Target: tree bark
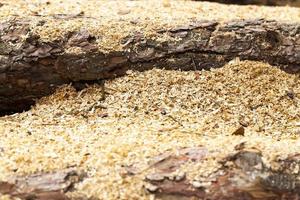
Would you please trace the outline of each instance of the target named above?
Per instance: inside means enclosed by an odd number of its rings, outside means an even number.
[[[207,177],[203,177],[198,180],[189,180],[189,174],[176,172],[183,165],[189,163],[197,165],[201,164],[204,160],[212,156],[209,150],[205,147],[192,147],[179,149],[175,152],[168,151],[151,158],[147,167],[142,163],[136,163],[131,166],[125,166],[124,176],[136,176],[143,179],[144,183],[144,188],[147,192],[152,193],[157,197],[164,200],[183,200],[204,199],[217,200],[221,199],[226,200],[297,200],[300,196],[300,173],[299,169],[300,165],[300,158],[298,154],[288,156],[287,158],[274,160],[270,167],[270,163],[266,164],[260,150],[256,149],[246,149],[244,141],[241,144],[237,145],[232,153],[220,161],[220,166],[210,173]],[[7,181],[0,181],[0,195],[7,195],[24,200],[32,199],[39,200],[66,200],[75,199],[79,200],[84,199],[99,199],[96,197],[89,198],[80,196],[76,197],[70,198],[65,194],[72,191],[75,184],[83,180],[85,173],[76,171],[73,169],[67,169],[48,173],[39,173],[26,176],[21,176],[13,177]],[[139,176],[144,171],[148,171],[144,177]]]
[[[155,158],[153,158],[154,162],[150,166],[156,172],[146,175],[145,180],[146,184],[145,188],[150,192],[155,194],[162,199],[170,199],[175,200],[183,199],[187,200],[191,199],[208,199],[215,200],[219,199],[228,200],[279,200],[286,199],[293,200],[299,199],[300,192],[299,171],[292,171],[299,168],[299,155],[292,155],[286,159],[276,161],[279,167],[276,171],[264,163],[262,153],[256,149],[241,149],[224,159],[220,168],[202,180],[198,181],[194,181],[188,180],[187,174],[173,174],[180,166],[187,162],[191,162],[195,164],[204,160],[205,158],[210,156],[207,150],[203,147],[180,149],[178,154],[166,153],[162,154]]]
[[[170,37],[179,40],[172,40],[165,42],[154,40],[142,34],[129,36],[122,41],[124,46],[122,51],[112,51],[107,53],[99,52],[91,34],[84,31],[69,33],[63,39],[52,42],[41,42],[38,35],[30,34],[29,21],[11,20],[0,24],[0,111],[19,111],[33,104],[35,100],[52,92],[60,85],[75,82],[91,82],[123,75],[129,69],[144,70],[156,67],[171,69],[193,70],[208,69],[212,67],[219,67],[234,58],[263,61],[280,66],[291,72],[298,72],[300,67],[300,25],[296,23],[282,23],[274,21],[260,20],[242,20],[223,23],[214,21],[206,21],[192,22],[183,27],[179,27],[169,30],[157,30],[157,34],[166,34]],[[67,47],[74,47],[81,48],[82,52],[78,54],[65,52]],[[27,34],[26,40],[21,39]]]
[[[9,180],[4,182],[5,181],[0,181],[0,195],[9,195],[12,197],[16,197],[23,200],[29,199],[42,200],[68,200],[70,199],[65,193],[73,189],[74,184],[81,181],[85,175],[84,173],[75,171],[74,169],[68,169],[49,173],[40,173],[22,177],[13,177]]]

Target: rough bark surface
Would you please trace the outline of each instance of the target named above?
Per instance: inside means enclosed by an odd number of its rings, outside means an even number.
[[[157,34],[166,34],[177,40],[166,42],[157,41],[148,38],[141,33],[123,39],[124,47],[122,51],[105,53],[97,51],[93,35],[85,31],[67,34],[64,39],[49,43],[39,40],[39,36],[31,34],[29,26],[30,21],[11,20],[0,24],[0,111],[19,111],[33,104],[36,99],[49,94],[60,85],[73,82],[97,81],[123,75],[127,69],[145,70],[155,67],[171,69],[193,70],[206,69],[213,67],[219,67],[234,58],[265,61],[275,65],[279,65],[293,72],[299,71],[300,61],[300,24],[291,24],[262,20],[245,20],[222,23],[211,21],[194,22],[183,27],[178,27],[171,30],[157,30]],[[66,52],[66,48],[79,47],[83,52],[75,54]]]
[[[261,152],[257,149],[245,149],[242,142],[232,153],[219,162],[221,166],[207,176],[197,180],[190,180],[188,174],[176,171],[183,165],[188,163],[198,165],[211,155],[206,147],[195,147],[178,149],[178,152],[166,152],[152,158],[147,166],[137,163],[132,166],[125,167],[126,176],[135,176],[147,170],[144,180],[144,189],[148,192],[153,194],[161,199],[168,200],[181,200],[204,199],[217,200],[222,199],[227,200],[297,200],[300,196],[300,173],[299,169],[300,165],[300,158],[298,154],[289,156],[283,160],[279,159],[275,161],[278,167],[270,167],[270,165],[265,163]],[[47,173],[40,173],[22,177],[14,177],[7,181],[0,181],[0,195],[8,195],[22,199],[51,200],[65,200],[74,199],[67,196],[66,193],[72,191],[74,184],[78,183],[84,178],[85,174],[71,169]],[[76,199],[89,199],[85,197],[78,197]],[[96,196],[91,199],[98,199]]]
[[[205,147],[184,148],[179,150],[177,154],[173,154],[169,152],[164,153],[154,158],[152,163],[149,164],[149,168],[156,172],[146,175],[145,180],[145,188],[148,192],[153,193],[162,199],[174,200],[185,199],[206,199],[215,200],[219,199],[230,200],[268,200],[299,199],[300,192],[299,173],[299,155],[293,155],[285,160],[278,160],[277,162],[280,167],[276,170],[271,168],[264,163],[262,155],[260,151],[256,149],[244,149],[240,144],[237,151],[223,160],[220,168],[213,173],[201,180],[189,180],[185,173],[173,173],[182,165],[186,163],[191,163],[195,164],[203,162],[210,155]],[[134,175],[139,173],[137,166],[131,166],[128,170],[128,174]]]
[[[6,195],[10,195],[12,197],[17,197],[21,199],[25,199],[48,200],[67,200],[69,199],[65,193],[69,191],[73,188],[74,184],[82,180],[84,174],[78,172],[72,169],[67,170],[59,171],[51,173],[43,173],[35,174],[23,177],[15,177],[11,178],[8,182],[0,182],[0,194]]]

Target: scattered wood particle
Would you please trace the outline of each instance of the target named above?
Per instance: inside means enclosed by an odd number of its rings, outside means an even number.
[[[237,135],[244,136],[245,132],[245,128],[242,126],[241,126],[235,130],[232,134],[233,135]]]

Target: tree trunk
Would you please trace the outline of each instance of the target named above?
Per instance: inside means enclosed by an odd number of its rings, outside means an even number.
[[[171,30],[157,30],[161,34],[166,34],[171,38],[181,38],[176,41],[172,40],[163,43],[159,41],[149,39],[144,35],[132,35],[126,39],[123,51],[114,51],[107,53],[102,53],[96,50],[92,39],[94,35],[84,32],[78,32],[70,34],[63,40],[52,42],[41,42],[36,35],[30,35],[24,42],[21,38],[29,33],[30,29],[28,22],[12,20],[8,22],[0,24],[1,33],[0,48],[0,111],[16,111],[21,110],[33,104],[36,99],[49,94],[60,85],[75,82],[94,81],[111,78],[122,75],[129,69],[145,70],[155,67],[161,67],[169,69],[195,70],[206,69],[213,67],[219,67],[234,58],[265,61],[275,65],[279,65],[293,72],[299,71],[300,63],[300,33],[299,24],[289,24],[263,20],[243,20],[221,23],[214,21],[205,21],[195,22],[182,27],[178,27]],[[78,54],[69,53],[65,50],[67,46],[81,47],[84,51]]]
[[[98,52],[93,50],[93,43],[90,39],[94,36],[83,32],[75,33],[64,41],[58,41],[50,43],[40,42],[37,36],[32,35],[24,41],[19,40],[21,36],[29,33],[28,24],[21,21],[11,21],[0,24],[2,34],[0,42],[0,111],[21,110],[34,103],[36,99],[49,94],[60,85],[73,82],[88,81],[94,81],[111,78],[122,75],[129,69],[145,70],[155,67],[163,67],[169,69],[198,70],[213,67],[219,67],[236,57],[243,59],[267,61],[272,64],[281,66],[292,72],[299,72],[300,62],[300,33],[299,24],[286,24],[273,21],[257,20],[248,21],[243,20],[223,23],[213,22],[199,22],[176,28],[172,30],[160,30],[160,32],[165,33],[172,38],[181,37],[180,41],[170,41],[163,44],[158,41],[148,39],[143,35],[138,37],[134,35],[125,41],[126,45],[123,51],[110,52],[107,54]],[[65,46],[70,44],[76,46],[82,46],[83,52],[79,54],[65,53]],[[11,47],[11,43],[15,43],[18,48]],[[74,40],[75,35],[78,39]]]
[[[22,6],[15,10],[15,4],[10,1],[4,1],[0,5],[0,10],[3,14],[0,19],[0,112],[13,111],[18,111],[28,108],[36,99],[52,93],[59,85],[80,82],[96,82],[102,79],[107,79],[122,75],[129,69],[144,70],[156,67],[171,69],[193,70],[208,69],[212,67],[218,67],[235,58],[263,61],[286,68],[290,71],[297,72],[299,68],[300,58],[300,40],[299,17],[294,15],[296,9],[290,8],[280,10],[271,8],[263,8],[256,16],[266,17],[266,19],[252,19],[251,9],[240,7],[241,12],[246,13],[241,17],[250,20],[242,20],[239,13],[233,13],[228,6],[205,3],[181,1],[176,2],[166,1],[149,4],[152,2],[141,2],[121,1],[123,6],[107,1],[100,3],[97,12],[93,9],[79,12],[70,9],[68,13],[56,14],[58,8],[56,3],[25,4],[21,1]],[[145,9],[142,20],[139,12],[128,4]],[[110,43],[117,44],[119,48],[104,49],[100,46],[106,42],[106,47],[110,47]],[[167,13],[171,16],[172,12],[183,16],[177,16],[170,20],[161,13]],[[274,21],[274,16],[267,13],[277,14],[280,21],[288,21],[288,23]],[[113,9],[107,11],[100,6],[108,7],[113,5]],[[156,17],[152,19],[154,10],[158,10]],[[71,20],[71,26],[81,24],[79,28],[69,26]],[[82,1],[77,4],[89,4],[91,3]],[[54,39],[50,37],[56,37],[58,32],[61,36]],[[37,11],[31,11],[33,7],[37,7]],[[196,11],[190,7],[197,7]],[[103,16],[104,11],[109,13]],[[286,15],[280,14],[287,11]],[[227,16],[230,12],[233,16]],[[75,3],[72,8],[76,8]],[[47,28],[52,24],[52,28]]]

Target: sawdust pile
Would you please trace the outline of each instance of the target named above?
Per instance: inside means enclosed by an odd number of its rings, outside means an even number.
[[[279,156],[283,158],[300,150],[300,142],[299,138],[300,130],[300,86],[299,75],[288,74],[275,67],[263,63],[246,61],[241,62],[235,61],[221,68],[208,71],[190,71],[186,72],[155,69],[144,72],[128,71],[127,76],[106,82],[106,99],[101,102],[101,87],[95,85],[77,93],[71,86],[63,86],[54,94],[39,101],[37,105],[29,111],[22,113],[0,118],[0,180],[4,180],[8,177],[15,174],[27,174],[39,171],[48,171],[70,167],[86,170],[88,177],[76,186],[77,190],[69,195],[74,196],[81,194],[100,197],[100,199],[149,199],[149,194],[143,190],[143,173],[135,176],[124,176],[124,167],[136,163],[147,164],[150,158],[168,150],[174,151],[181,147],[190,147],[203,146],[207,147],[212,156],[199,166],[185,165],[181,167],[182,171],[188,172],[190,181],[205,176],[219,167],[218,161],[234,151],[234,147],[244,141],[247,148],[254,147],[262,151],[264,158],[272,167],[272,161]],[[244,134],[233,134],[240,126],[245,128]]]

